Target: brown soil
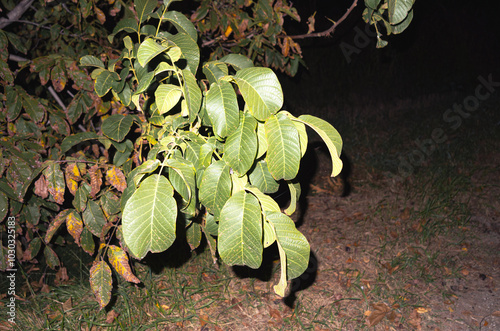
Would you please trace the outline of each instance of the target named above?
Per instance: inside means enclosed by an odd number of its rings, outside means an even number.
[[[497,169],[492,172],[477,172],[472,177],[472,189],[478,192],[468,204],[472,210],[472,216],[466,224],[457,229],[434,233],[428,241],[419,241],[426,221],[413,217],[419,207],[418,202],[403,197],[406,189],[402,182],[354,168],[344,185],[328,180],[328,159],[319,151],[318,161],[319,167],[311,181],[307,197],[294,220],[310,242],[312,252],[310,265],[305,274],[291,283],[291,293],[283,300],[274,294],[272,286],[277,283],[278,271],[270,279],[238,278],[232,280],[226,294],[228,306],[211,307],[206,313],[217,326],[206,324],[205,330],[292,330],[349,330],[370,329],[370,325],[379,330],[500,330],[500,293],[497,286],[500,276],[500,229],[498,222],[500,215],[500,187],[491,184],[496,183],[499,176],[500,155],[490,156],[487,163],[481,160],[483,169]],[[408,258],[407,262],[393,263],[404,257]],[[338,196],[347,187],[347,196]]]

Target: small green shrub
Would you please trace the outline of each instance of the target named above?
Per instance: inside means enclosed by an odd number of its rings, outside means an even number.
[[[95,91],[100,97],[111,96],[130,109],[129,113],[111,115],[102,122],[103,138],[85,132],[69,137],[63,141],[64,150],[90,138],[99,139],[106,146],[115,146],[114,166],[109,167],[111,185],[124,188],[121,198],[122,214],[121,225],[107,223],[97,205],[87,217],[84,210],[82,218],[78,211],[71,211],[96,236],[104,237],[114,227],[122,245],[132,257],[141,259],[149,252],[161,252],[169,248],[176,238],[176,226],[185,226],[188,243],[192,249],[197,248],[204,235],[215,259],[219,256],[227,265],[245,265],[255,269],[261,265],[263,249],[277,241],[281,260],[281,282],[274,288],[278,294],[284,295],[287,279],[298,277],[307,267],[310,253],[309,244],[288,215],[294,212],[301,187],[294,181],[307,146],[306,126],[311,127],[324,139],[331,153],[334,176],[340,172],[342,165],[339,157],[342,146],[341,136],[329,123],[309,115],[295,117],[282,109],[283,95],[279,81],[271,69],[254,66],[248,58],[234,54],[202,64],[203,79],[197,78],[200,60],[196,28],[179,12],[167,10],[167,4],[157,8],[137,2],[136,11],[141,14],[136,21],[122,21],[117,26],[131,34],[123,37],[124,49],[119,58],[106,64],[92,55],[81,57],[81,65],[94,67]],[[102,307],[110,300],[111,270],[100,254],[91,271],[92,287]],[[292,202],[284,214],[269,194],[276,192],[280,181],[285,181],[291,190]],[[129,270],[126,255],[120,248],[104,244],[99,249],[116,254],[108,259],[116,270]],[[127,146],[134,146],[137,152],[136,167],[124,164],[122,154]],[[130,130],[136,125],[141,133],[136,137]],[[164,30],[170,23],[177,32]]]

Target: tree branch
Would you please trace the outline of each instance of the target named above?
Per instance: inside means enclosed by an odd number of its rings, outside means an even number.
[[[34,0],[23,0],[13,9],[7,14],[7,18],[3,17],[4,18],[0,18],[0,29],[2,29],[14,22],[16,22],[26,11],[31,5],[32,4]]]
[[[290,36],[293,39],[301,39],[319,37],[328,37],[332,35],[339,24],[343,22],[349,15],[354,9],[357,5],[358,0],[354,0],[352,4],[346,12],[338,21],[334,22],[332,26],[328,29],[324,31],[321,32],[305,34]]]

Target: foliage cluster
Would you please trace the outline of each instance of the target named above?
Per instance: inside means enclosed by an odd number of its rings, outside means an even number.
[[[26,29],[0,30],[0,77],[3,89],[0,93],[3,110],[0,114],[1,145],[0,182],[0,221],[8,215],[16,216],[16,251],[19,262],[35,262],[42,254],[48,266],[54,269],[62,267],[52,246],[64,244],[64,229],[83,250],[96,258],[91,273],[91,285],[101,306],[109,303],[112,283],[110,264],[128,281],[139,282],[129,265],[128,255],[141,259],[149,252],[161,252],[168,248],[180,233],[184,233],[191,248],[196,248],[204,236],[214,257],[230,265],[245,265],[255,268],[260,265],[264,248],[276,242],[281,256],[281,280],[274,290],[284,296],[286,280],[299,276],[307,266],[310,246],[288,216],[294,212],[301,188],[295,179],[307,146],[306,125],[316,131],[325,141],[331,153],[334,176],[343,167],[339,158],[342,142],[337,131],[325,121],[308,115],[294,116],[282,109],[283,95],[276,75],[268,68],[254,67],[253,62],[243,55],[228,54],[224,44],[217,44],[211,60],[202,64],[198,40],[207,47],[233,35],[239,38],[232,51],[240,51],[262,64],[284,67],[293,75],[301,48],[278,37],[282,31],[284,14],[298,18],[296,11],[284,2],[252,1],[228,1],[226,5],[238,15],[226,15],[229,20],[220,20],[216,10],[209,10],[210,3],[202,0],[191,21],[181,13],[168,8],[172,1],[138,0],[133,2],[111,1],[104,4],[92,1],[81,0],[72,2],[37,2],[36,10],[25,14]],[[270,195],[277,191],[282,181],[289,188],[292,201],[284,213]],[[7,247],[0,246],[0,270],[7,269]],[[104,24],[119,13],[121,18],[110,35]],[[235,26],[238,17],[248,18],[248,26]],[[3,1],[4,8],[13,9],[15,2]],[[277,42],[282,51],[274,49]],[[221,39],[215,36],[223,31]]]

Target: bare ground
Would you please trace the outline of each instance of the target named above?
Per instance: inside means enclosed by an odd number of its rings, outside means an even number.
[[[348,195],[341,197],[337,183],[328,180],[327,158],[319,152],[319,167],[310,180],[310,188],[295,219],[300,231],[305,234],[311,245],[311,261],[307,272],[290,284],[291,291],[284,300],[274,294],[272,286],[278,282],[277,261],[269,262],[270,267],[254,272],[243,269],[230,269],[231,278],[218,301],[197,311],[199,318],[175,326],[188,329],[211,330],[354,330],[366,329],[391,330],[500,330],[500,294],[498,287],[500,276],[500,229],[498,223],[500,212],[500,187],[490,184],[498,182],[500,154],[491,155],[486,163],[481,160],[481,168],[490,170],[475,173],[471,179],[472,200],[466,200],[471,195],[464,191],[455,197],[468,201],[472,214],[458,226],[451,217],[464,217],[458,214],[436,215],[440,222],[420,218],[426,205],[407,195],[409,184],[354,168],[348,180]],[[220,281],[220,274],[203,273],[208,284]],[[447,223],[456,225],[429,230],[425,228]],[[194,299],[207,302],[202,294]],[[174,328],[165,325],[166,330]],[[424,195],[427,200],[433,197]]]

